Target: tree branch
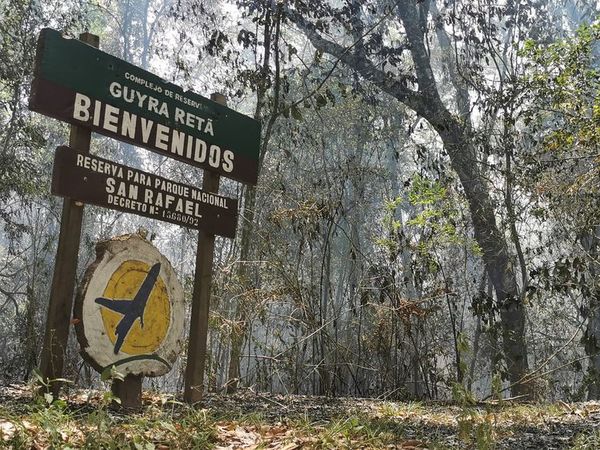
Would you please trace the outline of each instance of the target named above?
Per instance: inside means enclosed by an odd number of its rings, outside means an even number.
[[[396,6],[395,4],[388,14],[363,33],[361,37],[350,46],[346,47],[324,38],[318,32],[313,24],[305,19],[299,12],[286,8],[286,15],[308,38],[314,47],[320,51],[334,56],[337,60],[334,65],[333,70],[341,62],[356,70],[365,78],[377,86],[383,91],[402,102],[419,113],[425,110],[425,102],[422,94],[407,87],[405,79],[397,79],[378,68],[370,61],[355,54],[351,50],[369,34],[386,19]]]

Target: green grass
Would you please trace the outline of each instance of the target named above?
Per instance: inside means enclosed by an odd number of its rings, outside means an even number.
[[[510,440],[518,439],[524,429],[539,433],[539,443],[548,442],[548,431],[568,439],[560,442],[564,445],[570,442],[573,449],[600,449],[600,431],[596,431],[594,416],[600,409],[598,405],[498,404],[492,403],[469,405],[443,403],[393,402],[359,399],[290,398],[266,403],[259,403],[266,396],[215,397],[206,403],[211,409],[196,409],[156,394],[147,394],[143,413],[127,415],[110,410],[111,396],[73,394],[68,401],[49,401],[42,397],[37,403],[25,397],[0,405],[0,448],[21,449],[39,448],[128,449],[144,450],[185,449],[210,449],[217,445],[256,449],[281,448],[326,449],[348,449],[361,448],[374,449],[395,448],[462,449],[493,450]]]
[[[4,436],[4,440],[0,441],[0,448],[27,449],[38,446],[56,449],[80,448],[87,449],[125,449],[148,450],[163,448],[194,449],[208,449],[213,447],[217,436],[213,420],[206,411],[192,408],[180,408],[177,414],[157,408],[147,408],[143,414],[119,415],[105,407],[97,408],[87,412],[73,410],[60,403],[56,402],[49,406],[38,405],[22,414],[0,408],[0,421],[7,421],[14,425],[14,431],[11,436]]]
[[[571,450],[596,450],[600,448],[600,429],[592,432],[586,433],[581,433],[576,437],[573,445]]]
[[[379,413],[385,417],[400,417],[412,414],[415,415],[422,414],[425,409],[421,402],[408,402],[404,403],[390,402],[385,402],[380,405],[378,409]]]

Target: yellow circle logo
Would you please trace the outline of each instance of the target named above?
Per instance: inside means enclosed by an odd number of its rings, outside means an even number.
[[[159,275],[160,269],[160,264],[150,265],[144,262],[136,260],[129,260],[122,263],[111,276],[103,293],[103,297],[96,298],[96,303],[102,305],[101,314],[104,328],[111,342],[114,346],[114,353],[122,352],[133,355],[147,354],[155,351],[164,340],[170,325],[170,304],[168,292],[164,282]]]

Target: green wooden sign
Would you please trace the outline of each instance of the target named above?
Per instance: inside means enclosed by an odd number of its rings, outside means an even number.
[[[30,109],[78,126],[85,126],[99,133],[127,142],[246,183],[256,184],[258,175],[260,124],[256,120],[166,81],[155,75],[75,39],[64,38],[58,31],[43,28],[39,36],[34,77],[30,99]]]

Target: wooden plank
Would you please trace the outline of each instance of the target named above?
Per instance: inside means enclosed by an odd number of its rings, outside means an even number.
[[[57,396],[61,383],[53,381],[63,376],[64,356],[67,345],[71,320],[79,247],[80,243],[83,209],[83,205],[73,200],[65,199],[63,203],[59,238],[48,309],[43,347],[41,356],[40,371],[43,378],[49,383],[52,393]],[[91,130],[75,126],[71,126],[69,143],[71,147],[85,153],[89,152],[91,137]],[[99,47],[99,37],[89,33],[82,33],[78,39],[95,47]]]
[[[201,229],[213,234],[231,238],[235,236],[237,221],[237,200],[206,192],[189,185],[177,182],[95,156],[76,151],[62,145],[56,149],[53,171],[52,193],[84,202],[172,223],[190,228]]]
[[[207,347],[208,321],[209,315],[214,253],[214,236],[200,229],[198,237],[194,283],[192,298],[192,306],[190,322],[190,329],[185,376],[184,401],[191,404],[196,403],[202,399]],[[202,189],[207,192],[218,192],[220,176],[205,170]],[[222,104],[226,104],[226,98],[220,94],[212,94],[211,99]]]

